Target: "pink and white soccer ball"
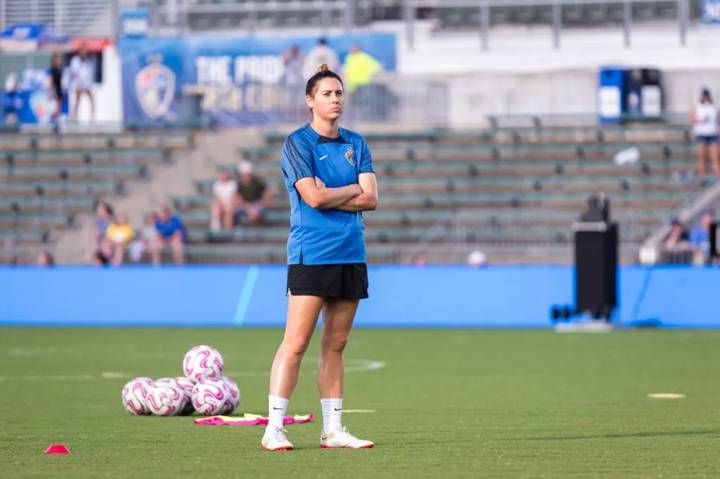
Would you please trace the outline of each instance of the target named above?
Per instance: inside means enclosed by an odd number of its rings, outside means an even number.
[[[202,345],[194,347],[187,352],[184,358],[183,365],[183,371],[185,376],[195,381],[199,381],[205,378],[217,378],[222,376],[224,368],[223,360],[221,355],[215,348],[205,345]]]
[[[229,414],[233,412],[237,407],[239,403],[240,399],[240,391],[235,381],[228,377],[223,377],[219,379],[222,383],[228,396],[228,400],[226,404],[226,407],[222,414]]]
[[[124,408],[133,415],[143,415],[150,414],[146,401],[148,392],[153,385],[153,380],[146,377],[136,377],[124,385],[121,395]]]
[[[162,378],[154,382],[156,383],[149,391],[147,395],[147,405],[149,410],[154,414],[161,416],[171,416],[180,414],[187,404],[187,398],[183,389],[177,383],[174,378]]]
[[[194,412],[194,408],[192,402],[192,391],[196,383],[196,382],[189,378],[182,376],[184,377],[176,377],[175,380],[177,384],[181,387],[185,395],[187,401],[185,406],[183,410],[181,411],[180,415],[190,415]]]
[[[231,393],[226,383],[218,379],[203,379],[194,386],[192,393],[192,403],[195,410],[202,415],[209,416],[225,413],[228,407]]]

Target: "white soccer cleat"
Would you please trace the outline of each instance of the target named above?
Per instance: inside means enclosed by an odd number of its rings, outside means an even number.
[[[271,451],[287,451],[295,449],[293,445],[288,439],[286,435],[286,430],[282,428],[268,426],[266,429],[261,442],[261,447],[266,450]]]
[[[375,445],[372,441],[360,439],[354,436],[348,431],[347,427],[343,427],[342,429],[336,429],[321,435],[320,444],[320,448],[345,448],[356,449],[371,448]]]

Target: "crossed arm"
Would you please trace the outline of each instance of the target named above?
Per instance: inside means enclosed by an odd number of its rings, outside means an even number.
[[[374,173],[360,173],[359,178],[359,183],[337,188],[327,188],[319,178],[302,178],[295,183],[296,188],[307,204],[314,208],[321,209],[336,209],[351,212],[365,211],[377,209],[378,198],[376,178]]]

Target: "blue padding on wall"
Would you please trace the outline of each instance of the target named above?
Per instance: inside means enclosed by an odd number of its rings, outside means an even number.
[[[28,268],[0,267],[0,324],[20,325],[161,326],[263,327],[284,325],[286,310],[286,267],[281,265],[258,266],[132,267],[105,269],[88,267]],[[571,304],[573,295],[573,269],[568,266],[498,266],[480,269],[463,266],[370,266],[370,299],[362,301],[356,321],[358,327],[507,327],[540,328],[550,326],[548,312],[551,304]],[[656,318],[665,327],[720,327],[720,315],[713,295],[720,282],[720,268],[661,267],[650,270],[642,267],[623,267],[619,275],[620,303],[618,318],[624,322]]]

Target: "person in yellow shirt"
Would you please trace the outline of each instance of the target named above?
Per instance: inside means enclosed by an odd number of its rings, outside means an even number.
[[[382,71],[382,66],[377,60],[367,53],[363,51],[358,45],[353,45],[350,52],[345,59],[344,65],[345,87],[348,92],[353,93],[363,86],[370,84],[374,75]]]
[[[125,254],[128,245],[134,236],[134,231],[132,227],[129,223],[126,215],[120,215],[108,226],[105,237],[112,243],[113,251],[113,265],[122,265]]]

